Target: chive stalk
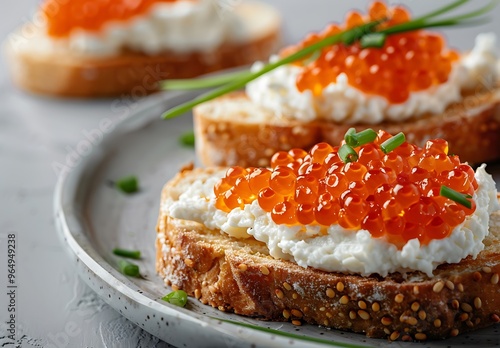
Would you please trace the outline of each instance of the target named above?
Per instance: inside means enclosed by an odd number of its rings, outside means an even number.
[[[471,201],[466,198],[471,198],[471,196],[469,195],[463,194],[444,185],[442,185],[440,189],[440,196],[442,196],[446,198],[448,198],[465,207],[469,209],[471,209],[472,205]]]
[[[118,248],[114,248],[116,249],[113,249],[113,254],[124,257],[134,259],[140,259],[141,257],[141,252],[137,250],[130,250]]]
[[[210,88],[217,87],[241,78],[245,77],[250,74],[249,70],[242,71],[230,72],[220,75],[207,77],[203,77],[194,79],[182,79],[166,80],[161,82],[160,85],[163,90],[194,90],[206,88]]]
[[[342,342],[323,339],[315,337],[300,335],[280,330],[255,325],[244,322],[241,322],[232,320],[213,317],[209,317],[215,320],[255,330],[272,334],[278,336],[290,338],[299,341],[311,342],[318,343],[329,346],[340,348],[368,348],[368,346]],[[297,342],[299,347],[301,346],[300,342]]]
[[[383,142],[380,146],[383,152],[386,154],[392,151],[404,143],[406,140],[404,133],[401,132]]]

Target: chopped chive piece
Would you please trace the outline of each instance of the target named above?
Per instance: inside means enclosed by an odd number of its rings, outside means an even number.
[[[130,262],[126,260],[119,260],[118,263],[119,268],[122,273],[128,276],[136,277],[139,276],[139,266]]]
[[[348,129],[345,135],[345,136],[352,135],[356,134],[356,129],[353,127],[352,127]]]
[[[183,307],[187,304],[188,297],[186,292],[182,290],[177,290],[171,292],[163,297],[162,296],[162,300],[177,306]]]
[[[378,48],[382,48],[385,44],[385,40],[386,42],[387,35],[383,33],[371,33],[365,35],[361,37],[360,42],[361,48],[369,48],[373,47]]]
[[[472,205],[470,201],[466,198],[473,198],[469,195],[463,194],[452,189],[444,185],[442,185],[440,189],[440,196],[451,199],[457,203],[462,205],[469,209],[471,209]]]
[[[138,180],[136,176],[128,176],[120,179],[115,182],[116,187],[122,191],[123,192],[128,194],[137,192],[138,190]]]
[[[361,146],[365,144],[373,142],[377,137],[377,133],[373,130],[371,129],[367,129],[362,131],[361,132],[352,134],[352,133],[346,134],[345,139],[346,143],[352,147],[356,147]]]
[[[338,154],[340,158],[341,158],[344,163],[354,162],[358,160],[358,155],[354,149],[349,145],[345,144],[339,149]]]
[[[345,142],[349,145],[352,146],[354,145],[352,145],[354,141],[353,137],[356,133],[356,132],[355,128],[349,128],[344,137]]]
[[[383,142],[380,146],[383,152],[387,154],[388,153],[392,151],[404,143],[406,140],[404,133],[401,132]]]
[[[136,259],[140,259],[141,257],[141,252],[137,250],[130,250],[118,248],[114,248],[116,249],[113,249],[113,254],[124,257],[129,258]]]
[[[187,132],[181,135],[180,140],[181,144],[187,146],[194,146],[195,142],[195,137],[194,132],[190,131],[191,132]]]

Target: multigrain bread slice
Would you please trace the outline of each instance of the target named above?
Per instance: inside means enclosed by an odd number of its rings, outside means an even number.
[[[266,3],[250,2],[241,4],[233,10],[242,21],[248,32],[248,40],[239,42],[226,42],[211,52],[198,51],[187,53],[180,53],[172,51],[165,51],[160,54],[150,55],[141,52],[126,50],[115,56],[96,57],[79,55],[69,50],[55,52],[44,46],[39,47],[36,42],[44,29],[38,27],[38,32],[32,32],[32,28],[22,28],[8,39],[4,46],[14,83],[21,88],[34,93],[66,97],[107,97],[131,94],[137,97],[157,91],[159,86],[158,81],[169,79],[189,78],[224,69],[250,64],[257,60],[265,59],[279,47],[281,20],[277,11]]]
[[[370,337],[409,340],[442,339],[491,325],[500,321],[500,212],[494,213],[491,218],[490,233],[484,242],[486,248],[474,259],[468,257],[457,264],[446,264],[439,266],[431,277],[419,272],[405,274],[393,273],[386,277],[374,276],[367,277],[337,273],[329,273],[310,268],[303,268],[292,262],[275,259],[269,255],[266,245],[254,239],[238,240],[215,230],[210,230],[198,223],[169,217],[161,211],[158,222],[156,246],[157,250],[156,269],[166,283],[176,289],[182,289],[203,303],[222,310],[265,320],[298,322],[363,333]],[[187,168],[166,184],[162,192],[162,203],[169,199],[176,200],[186,187],[195,180],[210,176],[216,169],[191,169]]]
[[[271,111],[253,103],[244,92],[236,92],[203,104],[194,109],[194,118],[197,156],[204,166],[267,166],[272,155],[278,151],[287,151],[292,148],[301,148],[308,149],[318,142],[324,141],[337,145],[343,138],[346,131],[352,126],[360,130],[367,128],[384,129],[393,134],[403,131],[410,142],[422,147],[427,140],[437,138],[447,139],[451,153],[458,154],[462,160],[471,163],[482,163],[500,158],[500,87],[490,90],[478,90],[463,96],[462,102],[450,105],[443,114],[431,115],[399,122],[386,122],[374,125],[370,124],[346,124],[329,121],[300,122],[276,115]]]

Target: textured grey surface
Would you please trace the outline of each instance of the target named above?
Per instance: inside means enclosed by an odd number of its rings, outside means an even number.
[[[17,338],[21,347],[169,347],[166,343],[160,341],[134,326],[104,303],[77,278],[56,232],[53,218],[52,197],[57,175],[53,168],[56,163],[77,162],[80,158],[71,155],[90,131],[101,128],[103,120],[114,122],[125,117],[135,109],[137,101],[132,99],[118,99],[90,102],[57,100],[27,95],[13,88],[8,78],[7,68],[1,56],[0,61],[0,283],[0,346],[10,347],[10,341],[2,334],[6,332],[7,305],[6,288],[6,241],[8,233],[15,233],[17,237]],[[322,28],[327,21],[338,20],[351,7],[363,8],[367,1],[297,0],[268,0],[282,10],[285,21],[284,29],[287,41],[295,41],[308,31]],[[29,22],[38,0],[19,0],[14,2],[4,1],[0,15],[0,37],[4,38],[10,32],[23,23]],[[471,47],[476,34],[483,31],[493,31],[500,35],[500,9],[496,9],[494,15],[496,20],[478,28],[449,30],[447,34],[452,45],[464,49]],[[418,13],[431,9],[438,1],[427,0],[404,1]],[[485,2],[477,0],[473,3]]]

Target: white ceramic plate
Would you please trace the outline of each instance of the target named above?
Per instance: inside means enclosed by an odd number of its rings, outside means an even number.
[[[174,94],[158,95],[145,101],[132,117],[123,122],[84,158],[77,167],[59,181],[55,194],[55,209],[59,230],[75,264],[76,270],[86,283],[117,311],[150,333],[177,347],[325,347],[323,343],[290,338],[221,321],[213,318],[227,319],[326,341],[335,346],[353,345],[379,347],[386,346],[388,342],[384,340],[367,338],[363,335],[337,331],[309,325],[296,327],[288,323],[276,323],[264,322],[220,312],[191,298],[186,308],[175,307],[159,299],[170,291],[155,273],[154,264],[155,254],[154,243],[156,234],[155,229],[161,188],[184,164],[195,160],[194,149],[181,146],[179,135],[192,129],[191,117],[187,115],[170,121],[162,121],[159,114],[167,108],[187,100],[194,95],[185,93]],[[392,347],[422,346],[429,347],[467,346],[474,347],[499,346],[498,333],[499,325],[473,333],[444,341],[421,343],[391,343]],[[129,278],[121,274],[116,267],[117,258],[111,252],[116,247],[141,250],[143,257],[138,263],[145,279]],[[124,195],[106,183],[129,174],[138,175],[140,182],[141,191],[133,195]],[[500,166],[489,166],[489,172],[500,173]]]

